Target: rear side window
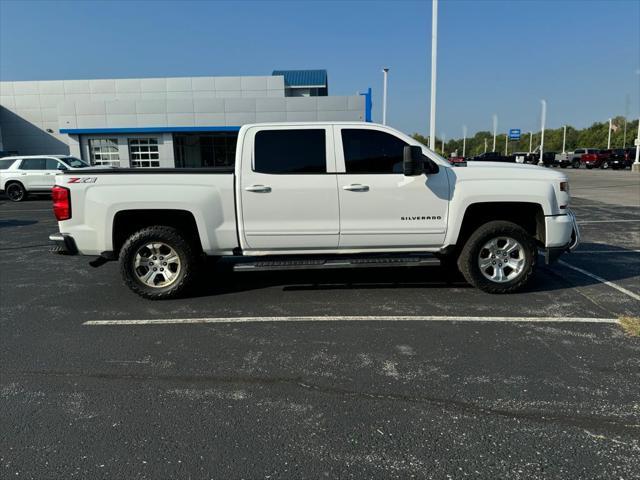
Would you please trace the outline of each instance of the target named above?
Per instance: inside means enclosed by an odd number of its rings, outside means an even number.
[[[46,170],[46,159],[42,158],[31,158],[29,159],[24,159],[21,164],[21,170]]]
[[[326,137],[324,129],[301,129],[299,130],[265,130],[257,132],[255,139],[254,171],[259,173],[274,174],[303,174],[326,173]]]
[[[15,161],[15,159],[11,159],[13,160],[0,160],[0,170],[5,170],[9,168]]]
[[[342,139],[345,162],[346,173],[365,173],[382,174],[403,173],[403,150],[407,143],[400,139],[388,133],[374,130],[360,129],[342,129]]]
[[[574,153],[579,154],[584,153],[586,152],[582,149],[578,149],[574,151],[576,152]]]

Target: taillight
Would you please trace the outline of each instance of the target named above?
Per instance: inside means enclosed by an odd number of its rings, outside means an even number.
[[[58,186],[54,186],[52,189],[53,211],[57,220],[60,221],[67,220],[71,218],[71,206],[70,193],[69,189],[64,187]]]

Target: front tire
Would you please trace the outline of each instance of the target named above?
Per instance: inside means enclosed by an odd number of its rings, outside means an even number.
[[[523,228],[511,222],[503,221],[491,221],[479,227],[469,238],[465,244],[458,260],[458,267],[465,278],[471,285],[487,293],[511,293],[519,290],[527,284],[534,272],[537,258],[537,250],[534,240]]]
[[[6,185],[6,195],[10,201],[15,202],[20,202],[25,200],[27,196],[26,190],[22,184],[18,182],[14,182]]]
[[[136,232],[127,239],[120,252],[120,266],[121,274],[125,283],[132,291],[145,298],[152,299],[163,299],[174,298],[187,291],[194,278],[198,259],[194,245],[179,231],[173,227],[163,226],[151,226]]]

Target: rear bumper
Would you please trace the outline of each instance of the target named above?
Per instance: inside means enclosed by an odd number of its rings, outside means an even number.
[[[571,210],[568,210],[566,215],[555,217],[547,217],[547,235],[552,234],[551,244],[547,238],[547,245],[544,251],[545,263],[550,264],[557,260],[563,253],[572,251],[576,249],[580,242],[580,232],[575,215]],[[556,246],[553,242],[564,237],[563,243]],[[552,230],[549,229],[551,225]]]
[[[53,243],[52,252],[55,253],[67,255],[78,255],[78,250],[76,244],[74,240],[70,235],[66,234],[58,233],[54,233],[49,236],[49,240]]]

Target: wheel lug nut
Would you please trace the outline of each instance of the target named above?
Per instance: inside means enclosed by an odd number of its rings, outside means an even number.
[[[163,257],[161,256],[158,258],[161,260],[163,260]]]
[[[161,272],[164,271],[164,268],[161,267],[160,270]]]
[[[153,271],[157,271],[157,268],[155,267],[154,266]]]
[[[155,256],[153,256],[152,259],[155,260],[158,258]]]
[[[167,262],[163,262],[163,266],[166,266],[167,264]]]

